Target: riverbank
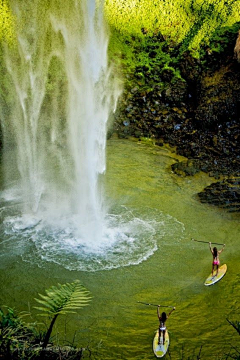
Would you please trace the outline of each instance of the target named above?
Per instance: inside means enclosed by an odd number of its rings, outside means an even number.
[[[176,148],[177,153],[188,158],[186,162],[178,162],[172,166],[172,170],[180,176],[190,176],[202,170],[219,181],[214,183],[198,196],[200,201],[227,208],[230,211],[240,211],[240,158],[239,135],[240,103],[240,64],[234,56],[234,40],[226,48],[224,54],[213,54],[207,51],[204,60],[197,60],[186,54],[178,65],[181,72],[181,77],[177,78],[170,68],[159,73],[159,69],[150,74],[147,68],[138,69],[135,75],[135,86],[125,90],[119,102],[118,110],[115,116],[112,132],[117,134],[119,138],[126,138],[132,136],[140,140],[147,139],[156,145],[161,146],[166,143]],[[155,84],[145,90],[138,76],[140,69],[146,85],[147,78],[152,82],[155,76]],[[164,89],[159,85],[160,79],[167,84]]]

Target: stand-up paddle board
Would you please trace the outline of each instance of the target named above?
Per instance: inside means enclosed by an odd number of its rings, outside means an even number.
[[[157,358],[162,358],[167,352],[169,345],[169,337],[168,332],[166,329],[165,336],[165,342],[163,346],[163,344],[162,335],[161,338],[160,344],[158,344],[159,334],[159,330],[157,330],[155,336],[154,335],[153,345],[153,349],[154,353]]]
[[[218,275],[216,275],[216,271],[214,271],[213,277],[212,274],[209,275],[204,284],[207,286],[213,285],[214,284],[220,280],[222,279],[222,278],[226,273],[227,269],[227,265],[225,264],[220,267],[219,267],[218,271]]]

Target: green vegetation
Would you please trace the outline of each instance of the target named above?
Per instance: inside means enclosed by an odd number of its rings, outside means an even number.
[[[4,62],[4,53],[3,49],[5,44],[12,48],[16,45],[16,41],[15,24],[16,26],[15,18],[11,10],[8,0],[0,0],[0,102],[3,98],[4,103],[8,104],[7,99],[7,85],[9,80],[5,63]],[[2,114],[1,114],[3,110],[1,106],[0,111],[0,120]],[[0,137],[2,136],[0,128]],[[1,145],[1,138],[0,143]]]
[[[208,45],[214,32],[222,27],[230,27],[234,24],[240,21],[240,2],[237,0],[199,0],[168,0],[105,0],[105,12],[110,26],[126,36],[128,35],[143,38],[145,34],[152,36],[155,34],[160,33],[167,42],[173,46],[181,44],[183,51],[188,50],[196,57],[200,56],[200,49],[201,45]]]
[[[43,306],[34,308],[38,309],[38,310],[42,311],[41,316],[51,317],[51,322],[42,346],[44,350],[48,344],[53,327],[58,315],[63,314],[72,313],[76,313],[75,310],[87,305],[90,300],[89,292],[76,280],[76,281],[70,284],[66,284],[62,285],[58,284],[58,287],[54,286],[45,291],[47,295],[38,294],[42,299],[34,299]]]
[[[140,38],[128,35],[126,36],[114,30],[110,39],[109,50],[109,57],[116,65],[115,75],[119,70],[119,78],[124,78],[124,87],[129,93],[129,90],[135,87],[141,88],[141,91],[145,91],[149,92],[158,87],[158,91],[162,91],[166,86],[167,83],[174,83],[179,80],[185,81],[181,78],[181,73],[178,67],[179,63],[179,60],[177,56],[177,48],[173,48],[169,47],[159,34],[151,36],[146,35],[144,38]]]
[[[118,0],[104,0],[105,14],[111,30],[109,53],[111,61],[115,61],[120,69],[119,79],[123,76],[126,88],[134,86],[134,82],[144,90],[150,90],[154,86],[164,87],[163,80],[160,79],[162,72],[172,73],[171,81],[175,81],[181,77],[178,65],[182,55],[188,51],[193,57],[202,59],[207,53],[218,53],[224,50],[231,36],[236,36],[237,32],[240,27],[240,2],[236,0]],[[18,19],[17,27],[22,28],[32,23],[37,24],[38,31],[42,31],[41,41],[45,41],[45,49],[43,55],[36,51],[36,57],[45,57],[46,48],[51,46],[51,35],[45,28],[45,22],[41,20],[46,18],[52,7],[57,11],[71,14],[71,2],[59,5],[56,1],[50,3],[45,0],[25,4],[24,16]],[[3,41],[10,43],[14,40],[15,22],[8,0],[0,0],[0,46]],[[28,38],[29,42],[34,43],[33,33],[29,31]],[[1,77],[4,78],[5,70],[1,63]],[[76,28],[80,25],[71,23]],[[61,76],[58,66],[57,74]],[[49,73],[51,78],[51,72],[55,69],[50,69]],[[36,49],[41,49],[38,43]],[[7,82],[3,79],[2,83]],[[166,80],[169,81],[169,75]]]
[[[137,81],[137,85],[141,86],[144,89],[152,86],[146,82],[146,74],[149,75],[158,68],[159,76],[162,69],[167,67],[172,60],[171,54],[165,51],[166,45],[164,41],[160,42],[157,36],[140,38],[128,35],[126,36],[114,30],[110,40],[109,53],[109,57],[114,60],[117,64],[116,68],[120,68],[125,78],[125,85],[127,88],[132,86],[132,78],[135,77]],[[159,82],[160,87],[161,85],[160,78],[155,78],[152,83]]]
[[[115,61],[121,70],[125,83],[125,88],[128,90],[137,86],[143,90],[151,91],[156,85],[161,91],[167,83],[182,80],[179,65],[185,54],[196,59],[201,59],[201,65],[205,65],[207,56],[220,53],[226,50],[230,43],[236,41],[238,31],[240,27],[240,2],[235,0],[189,0],[185,1],[161,0],[144,1],[134,0],[105,0],[105,12],[111,31],[109,50],[110,59]]]
[[[0,41],[6,42],[11,45],[14,41],[15,37],[15,24],[14,17],[9,6],[9,4],[7,0],[0,0]]]
[[[240,321],[230,321],[228,318],[227,320],[229,323],[238,333],[240,336]]]
[[[51,351],[46,354],[44,352],[49,342],[53,327],[58,315],[62,315],[72,313],[76,313],[76,310],[88,305],[90,299],[89,291],[77,280],[72,283],[60,284],[52,287],[46,291],[46,295],[39,294],[40,299],[34,299],[43,306],[35,308],[41,311],[40,315],[45,316],[51,319],[50,325],[46,333],[37,328],[42,324],[34,323],[27,323],[23,321],[23,317],[30,314],[23,313],[17,314],[15,310],[9,307],[4,311],[0,308],[0,353],[4,358],[19,359],[41,359],[46,358],[57,359],[62,357],[53,349],[51,357]],[[62,348],[60,352],[62,354],[71,352],[73,356],[72,359],[80,359],[82,354],[82,349],[75,349],[73,344],[72,346],[66,349]]]
[[[23,313],[17,314],[15,310],[7,306],[6,312],[0,309],[0,354],[5,358],[12,358],[13,354],[17,352],[20,357],[30,348],[35,352],[34,348],[38,345],[41,340],[41,333],[35,330],[36,323],[32,324],[26,324],[23,320]]]
[[[13,309],[8,307],[4,312],[1,308],[0,311],[0,350],[1,358],[6,359],[17,359],[21,360],[28,359],[36,360],[47,359],[62,360],[64,359],[75,360],[83,358],[83,354],[85,354],[84,358],[91,358],[91,350],[86,355],[83,349],[76,348],[73,344],[67,347],[56,346],[48,349],[48,352],[42,353],[42,345],[45,334],[38,329],[38,323],[27,323],[22,320],[28,314],[24,313],[18,313]],[[232,347],[228,354],[222,354],[221,359],[230,359],[239,360],[240,353],[238,348]],[[75,282],[71,284],[60,285],[58,288],[53,287],[54,298],[58,292],[61,297],[62,291],[66,292],[66,288],[71,288]],[[240,323],[239,321],[230,321],[227,319],[230,325],[239,333],[240,329],[239,327]],[[201,345],[198,355],[190,358],[188,356],[188,360],[201,359],[201,353],[202,347]],[[51,298],[50,303],[53,303],[53,298]],[[50,295],[50,288],[47,293]]]

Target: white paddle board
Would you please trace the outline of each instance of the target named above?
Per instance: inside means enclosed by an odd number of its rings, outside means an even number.
[[[225,264],[220,267],[219,267],[218,271],[218,275],[216,275],[216,271],[214,271],[213,275],[211,274],[209,275],[204,284],[207,286],[213,285],[214,284],[220,280],[222,279],[222,278],[226,273],[227,269],[227,265]]]
[[[167,330],[166,329],[165,336],[165,342],[163,346],[162,336],[161,334],[160,344],[158,344],[159,330],[157,330],[155,336],[154,335],[153,345],[153,349],[154,353],[157,358],[162,358],[167,353],[169,345],[169,335]]]

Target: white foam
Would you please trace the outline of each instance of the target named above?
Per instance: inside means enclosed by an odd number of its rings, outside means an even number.
[[[76,226],[76,220],[75,216],[61,219],[52,224],[45,219],[40,220],[33,216],[6,216],[4,222],[5,236],[11,236],[12,246],[18,246],[18,239],[20,239],[22,248],[22,257],[24,261],[28,261],[44,267],[49,262],[56,263],[70,270],[96,271],[103,270],[107,270],[120,267],[139,264],[152,256],[167,234],[172,236],[176,239],[181,236],[184,229],[183,225],[170,216],[158,211],[151,212],[148,208],[142,214],[142,218],[140,218],[136,211],[130,210],[125,207],[120,207],[114,211],[116,213],[107,214],[102,231],[94,241],[88,241],[83,231],[83,237]],[[25,242],[21,240],[25,237]]]

